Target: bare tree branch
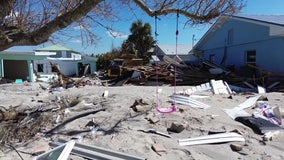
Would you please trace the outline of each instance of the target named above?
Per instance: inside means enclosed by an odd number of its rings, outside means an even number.
[[[37,45],[45,42],[56,33],[76,23],[84,28],[81,32],[82,40],[85,35],[85,40],[93,44],[98,39],[95,32],[91,29],[90,24],[100,26],[110,30],[109,24],[106,25],[107,22],[114,21],[116,19],[121,20],[119,11],[126,9],[121,7],[125,5],[131,9],[139,7],[150,16],[160,16],[174,13],[178,13],[188,18],[188,22],[185,24],[192,24],[207,23],[223,14],[236,14],[243,6],[243,0],[114,0],[33,0],[0,0],[0,51],[7,49],[13,46],[18,46]],[[137,7],[130,7],[131,5]]]
[[[185,16],[185,17],[189,18],[189,20],[195,23],[207,23],[211,20],[223,14],[229,14],[229,15],[237,13],[244,5],[243,5],[242,1],[236,0],[205,0],[207,1],[201,0],[190,0],[192,1],[186,0],[179,0],[178,2],[174,0],[164,0],[163,3],[159,2],[157,3],[161,3],[161,7],[157,10],[153,9],[151,9],[149,5],[152,2],[145,0],[133,0],[138,6],[150,16],[161,15],[165,15],[173,13],[178,13]],[[165,2],[167,1],[168,3]]]
[[[62,29],[66,27],[72,23],[87,15],[87,13],[88,13],[101,2],[104,0],[85,0],[77,6],[75,9],[65,13],[57,17],[53,20],[49,22],[42,27],[32,32],[28,33],[21,31],[18,32],[9,37],[9,39],[5,40],[3,44],[3,42],[0,35],[0,50],[4,50],[13,46],[30,45],[37,45],[46,42],[51,35],[53,33]],[[0,30],[1,32],[1,27]]]

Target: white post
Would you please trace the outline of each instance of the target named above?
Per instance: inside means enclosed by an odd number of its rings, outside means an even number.
[[[28,78],[29,82],[35,82],[34,71],[33,64],[31,60],[29,60],[27,61],[28,65],[28,69],[29,77]]]
[[[4,77],[4,68],[3,59],[0,59],[0,77]]]

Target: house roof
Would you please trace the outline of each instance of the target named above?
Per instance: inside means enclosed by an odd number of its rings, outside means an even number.
[[[73,51],[73,50],[64,46],[57,44],[56,45],[45,47],[46,48],[37,49],[37,51]]]
[[[166,55],[175,55],[176,53],[176,49],[177,51],[177,55],[188,55],[190,50],[192,49],[192,46],[187,44],[178,44],[177,46],[175,45],[163,44],[165,45],[158,45],[158,46],[165,54]]]
[[[205,34],[197,43],[193,48],[192,50],[193,50],[206,41],[210,35],[211,34],[215,32],[216,30],[222,26],[224,22],[225,22],[229,19],[236,19],[244,21],[248,21],[252,23],[261,23],[264,25],[274,25],[282,27],[284,27],[284,15],[249,15],[239,14],[237,15],[232,15],[234,16],[226,15],[220,16],[216,21]],[[191,50],[190,52],[192,52]]]
[[[43,54],[36,52],[27,52],[11,51],[4,51],[0,52],[0,59],[17,60],[39,60],[44,59],[48,56],[50,55],[54,55],[56,53],[48,52],[44,52]]]
[[[247,19],[247,20],[256,21],[260,22],[273,24],[278,25],[283,25],[284,27],[284,15],[245,15],[239,14],[241,15],[236,15],[232,17],[236,18]]]

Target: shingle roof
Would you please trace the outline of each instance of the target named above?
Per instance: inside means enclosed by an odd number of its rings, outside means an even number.
[[[241,15],[243,14],[232,16],[238,18],[242,18],[250,20],[258,21],[261,22],[274,24],[279,25],[284,25],[284,15]]]

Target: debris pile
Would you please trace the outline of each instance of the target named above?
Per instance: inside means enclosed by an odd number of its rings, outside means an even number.
[[[208,61],[204,61],[198,66],[190,64],[184,64],[181,62],[176,62],[175,60],[165,56],[163,63],[154,64],[146,65],[122,66],[120,67],[127,71],[127,74],[123,74],[115,79],[112,79],[110,84],[117,86],[120,86],[125,84],[144,85],[156,85],[155,81],[159,81],[159,85],[166,84],[187,85],[197,85],[208,82],[212,79],[222,80],[227,82],[228,84],[235,85],[241,87],[248,87],[248,83],[250,88],[256,88],[259,86],[267,87],[268,90],[272,91],[282,91],[284,87],[283,88],[284,77],[279,74],[265,71],[254,66],[248,65],[248,67],[255,69],[259,71],[258,76],[255,75],[251,77],[249,77],[244,74],[236,73],[233,69],[229,69],[217,64]]]

